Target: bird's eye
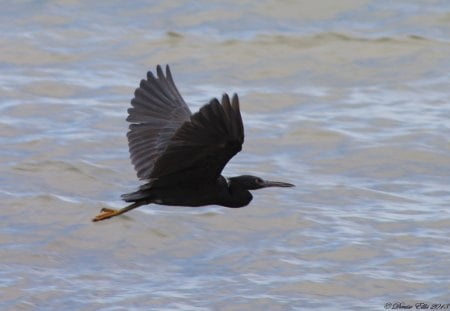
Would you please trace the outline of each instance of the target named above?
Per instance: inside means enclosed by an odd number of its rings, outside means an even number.
[[[255,181],[257,184],[262,184],[263,182],[264,181],[260,178],[256,178]]]

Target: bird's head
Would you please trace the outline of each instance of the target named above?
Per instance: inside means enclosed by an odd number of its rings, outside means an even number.
[[[240,176],[228,178],[229,183],[231,188],[232,187],[248,190],[254,190],[269,187],[294,187],[295,185],[289,183],[274,181],[270,181],[264,180],[259,177],[248,175],[242,175]]]

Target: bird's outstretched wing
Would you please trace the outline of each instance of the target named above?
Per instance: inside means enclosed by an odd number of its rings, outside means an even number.
[[[194,183],[213,182],[219,177],[223,168],[232,157],[241,150],[244,139],[244,129],[239,107],[238,95],[234,95],[231,102],[228,95],[224,93],[221,103],[216,99],[211,100],[208,104],[204,106],[176,131],[166,149],[157,160],[150,176],[156,184],[168,182],[187,182]]]
[[[141,80],[140,87],[136,89],[135,96],[131,102],[132,108],[127,109],[129,114],[127,121],[131,122],[130,129],[127,135],[131,160],[137,172],[137,176],[141,179],[150,179],[156,162],[161,155],[171,142],[171,138],[184,122],[189,121],[191,114],[189,109],[177,89],[174,82],[168,64],[166,67],[166,75],[164,76],[161,66],[157,65],[157,77],[154,76],[152,72],[147,72],[147,80]]]

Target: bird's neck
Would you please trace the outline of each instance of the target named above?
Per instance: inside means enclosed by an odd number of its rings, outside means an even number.
[[[240,187],[239,188],[239,184],[233,183],[233,179],[226,179],[227,187],[227,191],[223,205],[232,208],[237,208],[242,207],[248,205],[251,201],[253,197],[251,193],[247,190]]]

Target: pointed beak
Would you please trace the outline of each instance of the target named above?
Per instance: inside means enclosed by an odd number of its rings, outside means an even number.
[[[288,183],[284,182],[270,181],[264,181],[263,186],[264,187],[294,187],[295,185]]]

